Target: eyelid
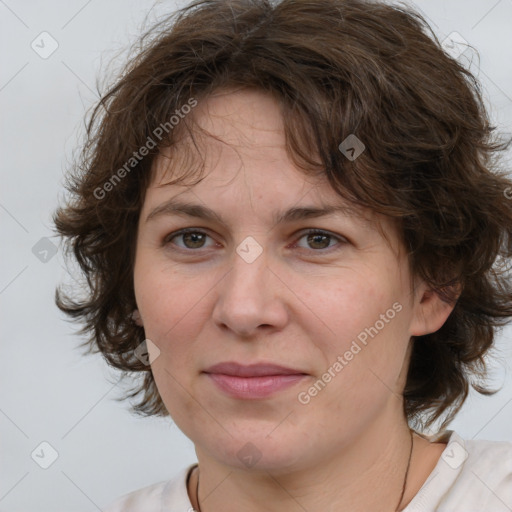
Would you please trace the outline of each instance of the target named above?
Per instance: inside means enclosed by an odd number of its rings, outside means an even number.
[[[205,235],[213,240],[215,240],[213,236],[209,234],[208,230],[201,228],[188,227],[184,228],[172,232],[168,234],[163,238],[162,243],[163,246],[170,244],[172,239],[188,233],[199,233]],[[196,250],[192,249],[185,249],[178,247],[178,251],[179,250],[190,252],[200,252],[201,248]]]
[[[291,247],[292,248],[296,247],[301,239],[307,235],[315,234],[328,236],[337,241],[338,242],[334,246],[316,250],[302,247],[298,247],[301,251],[306,251],[310,253],[327,254],[335,250],[339,250],[341,246],[351,243],[349,239],[344,236],[330,232],[331,231],[319,228],[304,228],[304,229],[297,231],[294,236],[295,241],[288,245],[287,248]],[[210,238],[218,244],[213,236],[209,234],[209,230],[204,228],[186,227],[170,233],[163,238],[162,243],[164,247],[170,244],[172,239],[192,232],[202,234]],[[199,253],[206,248],[202,247],[197,249],[189,249],[180,247],[175,244],[174,250],[179,252],[192,253],[194,252]]]
[[[295,244],[302,238],[307,235],[313,234],[326,235],[333,239],[337,240],[339,246],[350,242],[346,237],[336,234],[324,229],[318,228],[306,228],[299,231],[296,236],[298,237],[294,243]],[[336,248],[335,246],[322,250],[310,250],[313,252],[324,253],[324,254]]]

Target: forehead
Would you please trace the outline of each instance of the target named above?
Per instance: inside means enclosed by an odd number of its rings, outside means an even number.
[[[228,170],[259,166],[260,173],[265,171],[265,162],[276,160],[282,161],[286,160],[286,148],[283,122],[278,104],[270,95],[254,90],[220,90],[201,100],[172,135],[172,145],[162,148],[152,167],[151,185],[161,185],[171,177],[175,178],[184,175],[196,175],[204,165],[208,175],[215,174],[218,179],[222,169],[226,175]],[[284,174],[274,176],[275,180]]]
[[[257,90],[224,90],[218,91],[200,101],[196,107],[184,120],[184,126],[180,126],[171,146],[163,148],[153,164],[150,187],[158,187],[166,185],[170,180],[187,176],[193,177],[201,175],[210,186],[214,181],[219,187],[224,180],[228,184],[241,170],[244,174],[244,178],[255,184],[259,179],[276,184],[287,182],[287,186],[318,186],[326,179],[317,172],[314,179],[295,167],[289,159],[287,152],[283,120],[278,102],[268,94]]]
[[[286,182],[287,188],[299,186],[307,190],[314,188],[321,188],[324,195],[336,196],[335,192],[328,184],[319,159],[317,155],[312,155],[317,164],[317,168],[306,171],[293,164],[288,153],[283,119],[279,103],[269,94],[256,89],[231,89],[218,90],[200,101],[193,111],[185,117],[183,124],[178,126],[170,146],[162,148],[159,154],[153,163],[150,187],[161,187],[174,180],[189,177],[194,178],[200,176],[207,182],[215,182],[219,186],[224,178],[227,183],[242,170],[246,183],[264,180],[267,185],[270,181],[277,186]],[[194,184],[193,179],[187,182]]]
[[[350,217],[366,228],[374,229],[378,218],[376,212],[358,207],[344,199],[333,189],[324,175],[310,176],[294,166],[284,150],[274,153],[275,158],[265,158],[268,152],[258,151],[252,160],[250,151],[243,155],[229,147],[219,147],[219,143],[214,140],[201,155],[201,166],[197,154],[192,163],[185,155],[195,146],[190,144],[160,157],[156,165],[156,178],[146,192],[145,213],[154,217],[154,210],[159,204],[165,213],[183,212],[192,213],[196,216],[230,225],[239,212],[249,209],[257,216],[268,218],[272,225],[328,215],[336,215]],[[177,177],[185,177],[184,182],[174,182]]]
[[[245,88],[225,88],[214,92],[199,103],[190,116],[198,126],[210,133],[222,139],[225,143],[235,147],[246,148],[266,146],[275,147],[285,147],[284,130],[284,125],[279,102],[270,94],[257,89]]]
[[[383,217],[368,209],[359,207],[343,198],[332,188],[323,171],[306,172],[295,165],[287,152],[283,118],[279,104],[273,97],[260,90],[221,90],[199,102],[197,106],[185,120],[188,130],[180,130],[179,136],[170,147],[164,148],[154,162],[151,182],[146,194],[145,209],[147,214],[148,202],[152,208],[173,196],[179,196],[184,201],[197,203],[199,198],[206,200],[215,208],[226,209],[233,197],[241,197],[242,190],[248,191],[252,202],[257,200],[268,209],[284,211],[293,207],[310,206],[321,208],[337,207],[342,214],[356,218],[367,228],[378,229],[382,232]],[[277,220],[280,214],[274,214],[271,219]]]

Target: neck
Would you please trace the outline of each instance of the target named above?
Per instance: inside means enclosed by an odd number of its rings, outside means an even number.
[[[407,467],[410,459],[409,473],[413,472],[414,450],[411,457],[411,434],[405,422],[398,429],[375,429],[355,438],[339,452],[335,451],[327,458],[323,457],[318,461],[290,470],[258,470],[257,465],[249,470],[221,464],[209,458],[200,449],[196,448],[199,464],[199,504],[196,498],[198,475],[197,470],[189,481],[189,495],[194,509],[201,512],[214,512],[221,509],[226,512],[242,510],[253,512],[264,510],[286,512],[296,511],[300,507],[307,510],[323,508],[328,510],[333,508],[358,512],[376,510],[393,512],[402,510],[410,501],[417,490],[404,485]],[[423,440],[414,435],[414,445]],[[415,484],[420,484],[416,475]]]

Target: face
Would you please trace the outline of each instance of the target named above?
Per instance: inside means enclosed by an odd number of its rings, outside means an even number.
[[[207,176],[198,185],[163,185],[180,166],[164,158],[157,160],[154,179],[147,191],[140,217],[134,273],[136,299],[146,336],[161,351],[152,363],[152,372],[165,406],[178,427],[193,441],[200,456],[234,467],[248,466],[244,455],[257,457],[259,469],[286,470],[324,461],[345,448],[364,430],[401,420],[401,402],[397,397],[405,382],[410,335],[420,335],[426,324],[416,292],[412,293],[406,261],[390,224],[367,211],[356,216],[322,178],[307,177],[288,159],[279,107],[272,98],[252,90],[213,95],[193,111],[198,124],[216,137],[202,137]],[[296,375],[253,379],[203,373],[215,364],[234,361],[242,365],[270,363],[291,369]],[[338,207],[330,213],[313,216],[311,211]],[[377,227],[380,220],[390,242],[386,241]]]

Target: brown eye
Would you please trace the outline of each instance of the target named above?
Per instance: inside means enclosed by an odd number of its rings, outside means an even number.
[[[307,242],[312,248],[317,249],[324,249],[329,247],[330,242],[331,238],[329,235],[319,234],[308,234],[307,237]]]
[[[171,244],[177,245],[179,248],[187,250],[201,249],[205,247],[205,243],[207,238],[211,238],[204,232],[199,230],[193,229],[189,229],[185,230],[181,230],[166,237],[164,241],[164,245]],[[183,242],[181,244],[174,242],[174,240],[180,240]]]
[[[332,244],[332,242],[338,242],[338,246],[339,245],[347,242],[343,237],[336,236],[328,232],[320,230],[310,230],[303,234],[298,240],[306,239],[307,247],[302,246],[302,248],[311,249],[318,252],[323,251],[327,252],[326,249],[330,249],[336,246],[336,243]]]

